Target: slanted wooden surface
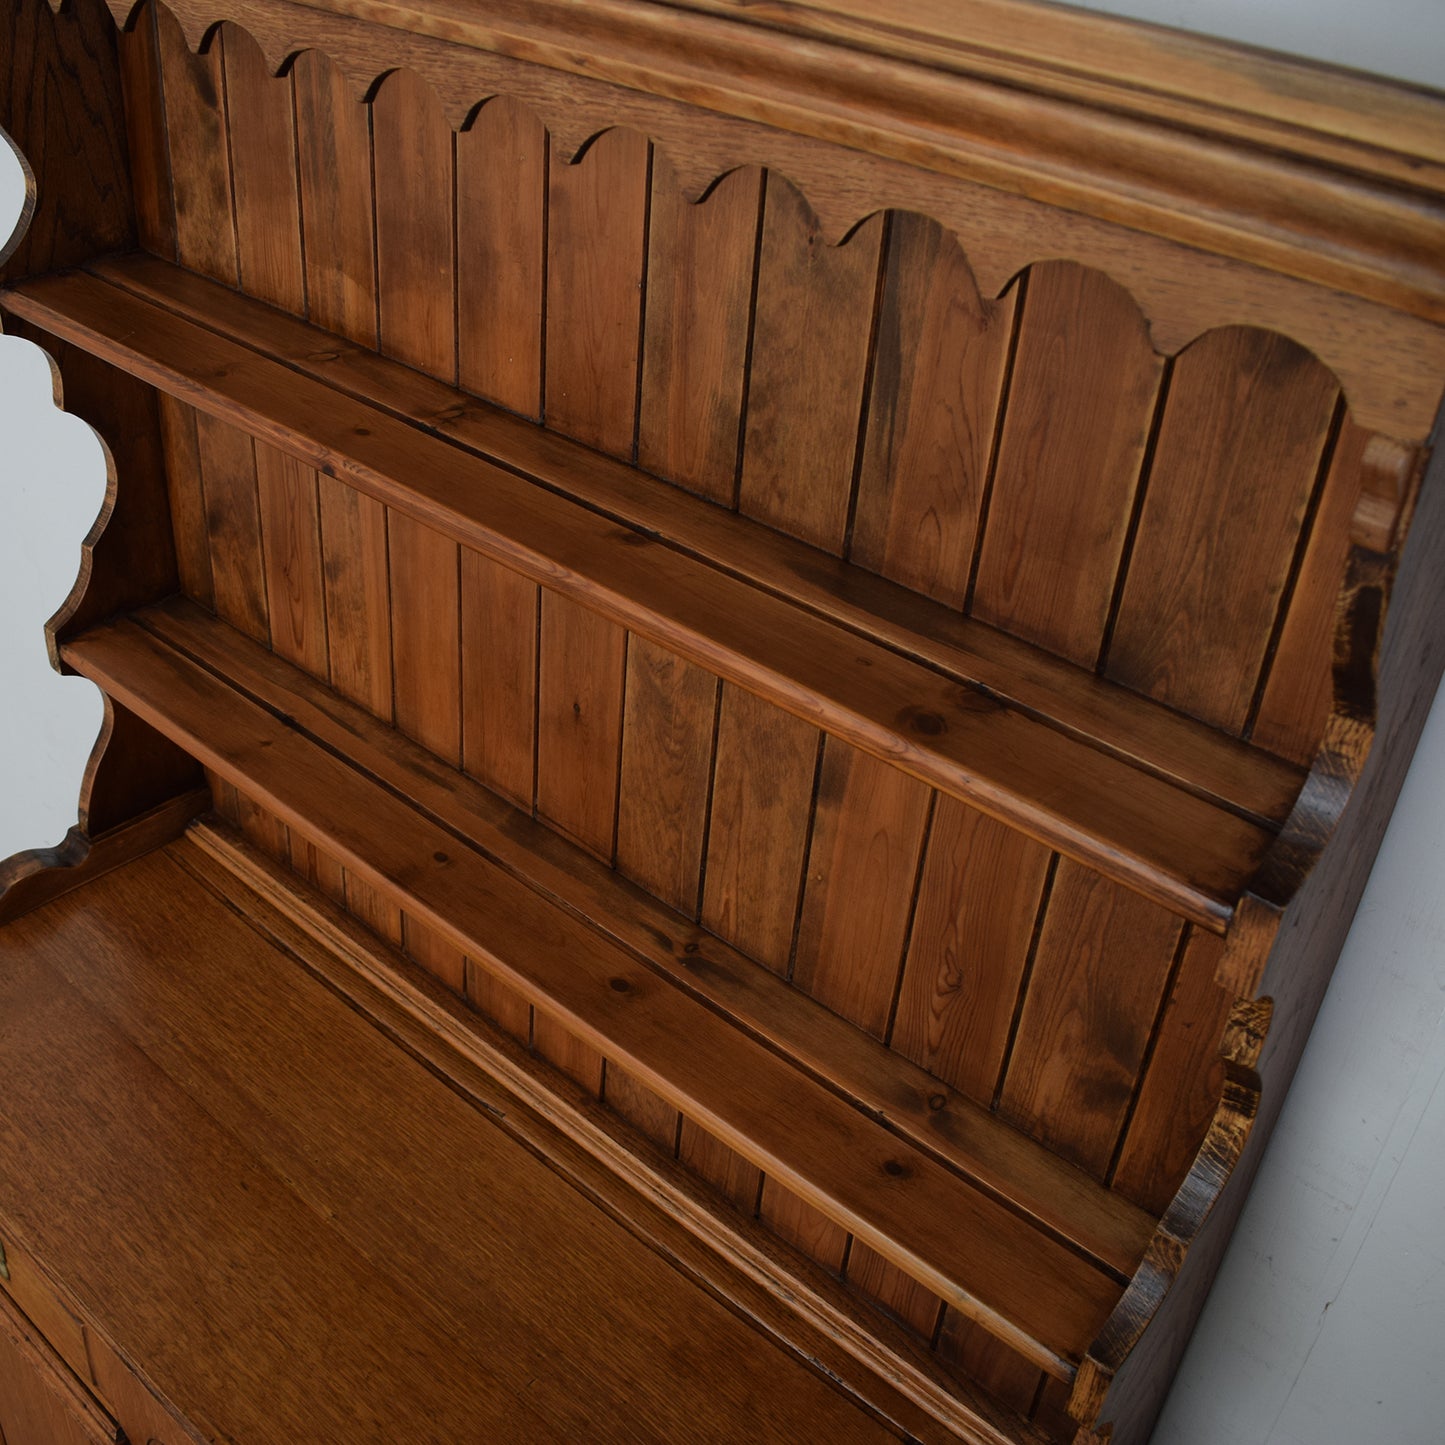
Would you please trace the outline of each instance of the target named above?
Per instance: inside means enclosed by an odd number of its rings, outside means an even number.
[[[6,300],[15,312],[89,345],[201,409],[220,438],[238,437],[241,425],[407,517],[398,527],[397,555],[407,558],[415,522],[439,532],[433,548],[462,543],[639,632],[856,745],[1086,861],[1216,931],[1269,843],[1269,830],[1011,707],[974,683],[961,686],[816,614],[567,501],[571,470],[554,460],[537,486],[357,400],[339,407],[335,391],[109,285],[79,276],[28,284]],[[216,601],[221,615],[254,636],[262,624],[244,587],[234,602]],[[240,563],[251,543],[249,534],[223,544],[240,577],[261,572]],[[227,528],[245,531],[253,503],[226,506]],[[456,564],[434,560],[423,569],[434,580]],[[437,699],[448,730],[455,726],[449,701]],[[416,735],[421,719],[398,716],[399,725]],[[618,724],[600,720],[599,748]],[[313,334],[311,350],[326,350],[324,339]],[[398,559],[392,556],[394,613]]]
[[[524,887],[481,854],[132,623],[97,631],[66,653],[71,664],[127,702],[298,833],[336,857],[351,875],[399,902],[404,911],[486,966],[592,1047],[620,1060],[630,1072],[791,1190],[1044,1367],[1068,1375],[1070,1357],[1085,1349],[1119,1291],[1115,1281],[942,1168],[903,1138],[885,1134],[841,1100],[674,988],[621,949]]]
[[[3,939],[4,1217],[38,1255],[64,1262],[69,1286],[107,1335],[198,1428],[250,1440],[468,1438],[494,1430],[531,1439],[803,1439],[821,1428],[831,1440],[898,1438],[843,1393],[706,1295],[477,1109],[410,1060],[197,880],[181,845],[96,882],[82,907],[60,903],[8,929]]]

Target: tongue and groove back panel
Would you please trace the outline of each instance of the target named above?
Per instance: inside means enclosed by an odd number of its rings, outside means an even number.
[[[431,88],[405,69],[383,76],[365,99],[323,54],[303,52],[277,77],[246,31],[225,23],[193,54],[167,9],[148,6],[119,39],[144,244],[152,251],[831,553],[1302,764],[1311,760],[1324,724],[1335,584],[1361,479],[1359,435],[1329,369],[1283,336],[1224,327],[1164,357],[1131,295],[1103,272],[1065,260],[1026,266],[996,299],[981,296],[957,239],[915,212],[874,212],[835,243],[787,176],[751,167],[724,174],[699,200],[684,192],[666,151],[631,129],[607,130],[569,157],[525,104],[488,97],[456,132]],[[1212,980],[1219,940],[1070,859],[237,429],[162,397],[169,484],[184,591],[232,624],[480,780],[840,1014],[1147,1208],[1160,1212],[1185,1174],[1213,1113],[1221,1075],[1212,1063],[1233,998]],[[847,1237],[765,1183],[761,1211],[824,1263],[842,1267]],[[601,1085],[600,1058],[540,1027],[538,1046],[589,1086]],[[906,1298],[906,1313],[932,1336],[938,1305]],[[688,1154],[700,1160],[723,1148],[687,1130]],[[638,1084],[624,1111],[657,1115]],[[896,1305],[909,1291],[873,1271]]]
[[[807,151],[789,168],[704,163],[644,133],[647,106],[618,104],[619,125],[584,136],[521,62],[492,63],[516,93],[441,94],[406,67],[373,76],[368,90],[318,49],[268,58],[246,30],[227,21],[193,52],[171,12],[150,0],[118,37],[136,230],[144,250],[434,379],[390,392],[352,351],[299,352],[277,322],[274,354],[302,378],[322,376],[417,428],[485,452],[465,392],[638,470],[577,461],[578,497],[640,549],[660,546],[824,614],[951,685],[950,706],[1043,718],[1042,729],[1174,781],[1256,839],[1227,887],[1139,888],[1145,867],[990,811],[810,707],[620,621],[613,599],[514,565],[243,424],[245,416],[137,388],[164,470],[180,590],[196,603],[631,881],[685,925],[694,923],[935,1078],[943,1093],[989,1110],[1154,1218],[1165,1214],[1216,1118],[1227,1071],[1219,1053],[1238,990],[1221,979],[1229,910],[1287,815],[1326,734],[1337,607],[1352,541],[1389,550],[1412,500],[1418,404],[1397,442],[1383,426],[1389,407],[1288,336],[1211,312],[1209,328],[1153,317],[1109,271],[1009,236],[986,238],[986,288],[950,225],[862,190],[823,222],[809,198]],[[811,1259],[884,1307],[953,1367],[1053,1434],[1064,1431],[1065,1386],[885,1258],[264,807],[213,774],[216,806],[247,834]],[[95,268],[109,286],[248,345],[271,324],[129,261]],[[560,489],[571,480],[544,438],[501,432],[500,468]],[[1014,694],[958,669],[971,650],[1023,663]],[[900,700],[896,727],[927,739],[951,726],[931,703]],[[146,623],[185,652],[204,638],[177,613]],[[68,390],[83,397],[85,357],[60,356]],[[139,580],[139,601],[168,590]]]

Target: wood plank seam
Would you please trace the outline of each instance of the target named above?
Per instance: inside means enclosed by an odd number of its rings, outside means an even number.
[[[674,551],[758,585],[895,652],[945,677],[967,682],[975,678],[962,657],[951,660],[929,651],[923,633],[895,636],[878,631],[879,616],[858,617],[821,606],[821,599],[799,592],[795,580],[789,588],[753,567],[739,566],[740,558],[714,557],[700,546],[600,497],[569,490],[535,467],[523,466],[494,445],[486,446],[455,425],[438,426],[435,422],[455,413],[442,410],[434,422],[427,424],[369,388],[359,388],[342,377],[322,376],[299,351],[316,349],[312,346],[297,346],[273,359],[303,375],[338,384],[344,393],[379,408],[399,421],[447,436],[468,451],[524,480],[567,497],[587,510],[629,526],[641,526]],[[214,334],[266,354],[257,340],[228,330],[215,318],[149,284],[137,284],[130,268],[101,267],[98,272],[110,283]],[[1203,796],[1214,796],[1241,816],[1254,816],[1263,821],[1285,815],[1287,802],[1260,812],[1255,799],[1261,789],[1221,791],[1224,774],[1210,788],[1177,772],[1163,772],[1145,752],[1133,751],[1128,760]],[[1091,745],[1107,751],[1116,746],[1105,732],[1079,730],[1047,707],[1029,702],[1004,674],[985,682],[973,681],[1044,724],[1070,734],[1076,733]],[[1246,752],[1231,763],[1236,772],[1249,758]],[[1216,733],[1200,734],[1190,744],[1221,737]],[[1170,719],[1171,726],[1183,721],[1178,713],[1159,714]],[[1130,706],[1152,706],[1132,694]],[[1104,687],[1117,687],[1101,678]]]
[[[1001,1061],[990,1107],[997,1112],[1001,1103],[1019,1032],[1037,954],[1052,896],[1054,882],[1060,859],[1058,853],[1053,853],[1050,857],[1039,899],[1024,965],[1021,974],[1005,1047]]]
[[[302,692],[288,694],[244,666],[243,657],[231,651],[219,659],[204,634],[227,631],[215,622],[203,623],[199,632],[185,623],[186,609],[167,604],[132,619],[159,644],[173,651],[276,720],[301,733],[325,751],[518,880],[591,927],[599,929],[645,967],[662,972],[710,1010],[735,1023],[765,1047],[791,1057],[796,1067],[888,1128],[902,1131],[911,1142],[1013,1209],[1020,1204],[1000,1190],[998,1175],[987,1176],[977,1160],[941,1149],[937,1130],[947,1119],[950,1092],[923,1074],[918,1085],[929,1091],[927,1126],[910,1129],[889,1100],[889,1089],[873,1093],[843,1087],[841,1069],[809,1061],[800,1047],[802,1037],[783,1038],[758,1015],[750,1016],[698,986],[703,980],[668,967],[666,954],[655,950],[669,923],[669,910],[654,906],[642,932],[635,936],[608,924],[606,913],[555,876],[543,877],[538,856],[518,847],[511,828],[489,829],[474,800],[458,805],[455,789],[446,789],[428,802],[387,759],[396,751],[415,760],[402,766],[432,769],[420,747],[387,735],[387,754],[374,754],[356,745],[357,734],[333,723],[330,737],[316,730],[338,708],[344,715],[346,704],[330,703],[324,713],[315,713],[303,698],[317,686],[295,675]],[[1111,1270],[1122,1283],[1142,1245],[1138,1237],[1126,1247],[1091,1245],[1045,1218],[1041,1225]],[[712,945],[704,933],[682,947],[683,957],[709,959]],[[286,663],[270,660],[267,671],[294,675]],[[488,804],[501,818],[511,816],[501,804]],[[352,725],[362,727],[366,715],[358,714]],[[1110,1207],[1126,1207],[1116,1197]]]

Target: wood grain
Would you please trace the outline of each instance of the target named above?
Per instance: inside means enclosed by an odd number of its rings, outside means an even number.
[[[372,137],[380,343],[382,352],[444,381],[455,383],[457,372],[453,133],[432,89],[404,68],[384,78],[370,104]]]
[[[910,212],[891,216],[850,560],[958,609],[965,603],[975,548],[978,516],[987,481],[1018,295],[1014,286],[997,302],[983,302],[958,241],[937,224]]]
[[[622,726],[626,635],[622,629],[545,588],[542,594],[538,719],[537,812],[603,861],[612,862],[617,809],[619,757]]]
[[[763,181],[762,171],[752,167],[728,173],[697,202],[690,202],[665,157],[654,157],[649,232],[648,286],[639,429],[639,465],[725,507],[735,502]]]
[[[757,1216],[781,1237],[805,1255],[836,1274],[841,1274],[849,1243],[848,1232],[771,1177],[764,1177]]]
[[[318,479],[327,632],[332,685],[343,695],[389,722],[393,719],[392,650],[387,514],[382,504],[323,474]]]
[[[181,589],[191,598],[208,607],[214,607],[214,586],[197,436],[196,412],[168,395],[158,393],[157,404],[170,515]]]
[[[545,415],[547,425],[600,450],[630,460],[634,455],[650,148],[646,137],[631,130],[609,130],[592,141],[580,159],[568,164],[553,156],[548,181]]]
[[[158,51],[157,0],[146,0],[136,10],[131,26],[116,35],[123,99],[128,158],[135,209],[136,234],[140,245],[153,254],[174,262],[178,250]]]
[[[227,101],[227,128],[233,177],[239,285],[249,295],[302,317],[307,312],[291,82],[288,77],[273,78],[264,56],[246,31],[228,22],[220,30]]]
[[[933,815],[894,1025],[890,1045],[983,1106],[991,1108],[1007,1050],[1051,856],[1046,848],[951,799],[938,798]]]
[[[1215,980],[1223,943],[1210,935],[1194,932],[1188,939],[1172,991],[1164,1010],[1111,1182],[1113,1187],[1156,1214],[1163,1215],[1193,1163],[1218,1108],[1225,1083],[1221,1049],[1233,999]]]
[[[781,712],[740,689],[724,684],[721,694],[702,919],[710,930],[777,973],[788,971],[811,820],[813,790],[821,740],[817,730]]]
[[[977,616],[1084,666],[1093,667],[1103,641],[1163,366],[1151,346],[1145,319],[1128,293],[1104,274],[1066,262],[1035,265],[1028,273],[1008,401],[972,605]]]
[[[545,129],[535,114],[503,95],[487,101],[455,141],[457,201],[457,280],[459,384],[468,391],[535,420],[541,413],[543,316],[548,143]]]
[[[849,1282],[931,1343],[942,1307],[938,1298],[874,1252],[864,1243],[854,1241],[849,1251],[847,1262],[847,1277]]]
[[[291,67],[296,123],[298,169],[308,303],[312,322],[368,347],[377,345],[376,257],[373,224],[372,160],[368,113],[339,68],[319,51],[307,50],[297,56]]]
[[[246,790],[290,826],[301,826],[337,856],[350,873],[384,889],[418,919],[540,1000],[585,1043],[615,1056],[642,1081],[748,1157],[782,1185],[952,1302],[961,1305],[1048,1368],[1067,1373],[1069,1352],[1083,1348],[1116,1298],[1115,1281],[907,1143],[662,979],[603,936],[543,898],[397,798],[132,625],[118,623],[66,648],[67,661],[156,720],[165,712],[167,727],[206,763],[245,781]],[[799,1107],[782,1113],[775,1100],[794,1097]],[[982,1236],[994,1242],[987,1251],[969,1244]]]
[[[718,1190],[721,1195],[750,1217],[756,1214],[763,1181],[762,1173],[758,1168],[684,1115],[682,1119],[678,1146],[679,1158],[697,1174]]]
[[[1100,1178],[1107,1171],[1133,1096],[1136,1080],[1157,1017],[1181,933],[1179,921],[1168,913],[1065,859],[1058,865],[999,1101],[1003,1113],[1063,1156]]]
[[[1122,1275],[1134,1272],[1155,1221],[939,1081],[707,932],[635,888],[621,885],[612,871],[541,824],[530,823],[491,792],[440,765],[424,750],[189,604],[176,601],[146,609],[142,617],[146,629],[294,723],[331,753],[348,756],[366,773],[459,836],[471,839],[501,866],[697,997],[818,1077],[830,1079],[871,1114],[889,1119],[889,1126],[980,1183]],[[520,1037],[528,1038],[524,1010]]]
[[[178,258],[181,264],[234,287],[238,281],[237,246],[221,55],[223,44],[218,38],[199,54],[191,54],[177,20],[165,6],[156,7],[158,49],[175,214]]]
[[[526,1047],[530,1047],[532,1039],[532,1009],[529,1000],[468,957],[466,964],[466,995],[472,1006],[504,1031],[510,1034]]]
[[[580,1086],[592,1097],[601,1097],[603,1085],[604,1057],[598,1048],[578,1038],[576,1034],[539,1006],[533,1010],[532,1031],[532,1046],[535,1052]]]
[[[675,1152],[681,1116],[678,1111],[619,1064],[609,1061],[606,1065],[604,1102],[629,1122],[666,1154],[670,1156]]]
[[[888,1033],[905,947],[932,792],[914,778],[832,739],[824,747],[792,975],[793,983],[827,1006],[880,1039]]]
[[[749,397],[739,501],[742,512],[834,554],[843,552],[849,517],[864,387],[873,322],[883,227],[881,216],[865,222],[841,247],[826,245],[820,223],[797,188],[770,171],[767,183],[758,267],[756,315],[749,373]]]
[[[537,656],[539,641],[540,593],[536,584],[466,547],[461,550],[462,767],[530,814],[536,787]]]
[[[720,684],[715,677],[638,637],[628,645],[625,718],[623,731],[617,839],[617,868],[664,902],[693,918],[698,912]]]
[[[398,511],[388,515],[392,657],[396,726],[448,762],[459,767],[461,759],[461,656],[459,550],[456,543]]]
[[[252,438],[243,431],[203,413],[196,414],[197,452],[204,494],[215,606],[220,617],[264,643],[270,639],[255,458]]]
[[[404,916],[402,947],[408,955],[447,987],[458,993],[464,993],[466,980],[465,956],[456,946],[438,936],[436,932],[409,916]]]
[[[125,1439],[114,1423],[95,1403],[41,1334],[8,1298],[0,1291],[0,1427],[5,1445],[116,1445]]]
[[[1107,665],[1109,676],[1220,727],[1239,732],[1248,718],[1307,508],[1314,493],[1339,394],[1336,381],[1317,360],[1286,339],[1241,327],[1210,333],[1177,359]]]
[[[317,474],[291,457],[264,444],[254,446],[271,646],[282,656],[322,680],[329,677],[329,652],[327,640]]]
[[[1079,738],[1262,820],[1283,821],[1304,780],[1301,770],[994,629],[747,519],[709,505],[675,488],[657,488],[634,470],[500,412],[479,406],[451,389],[163,263],[134,256],[121,263],[98,263],[96,269],[119,285],[281,360],[296,372],[335,387],[343,394],[410,416],[418,427],[444,434],[464,449],[566,491],[582,503],[799,604],[961,682],[975,682]]]
[[[351,400],[338,412],[334,391],[87,275],[33,281],[7,295],[9,308],[94,344],[143,376],[205,403],[436,529],[586,603],[600,614],[826,728],[833,734],[1111,874],[1196,922],[1220,931],[1266,846],[1272,830],[1078,738],[978,686],[963,685],[805,608],[618,524],[377,409]]]

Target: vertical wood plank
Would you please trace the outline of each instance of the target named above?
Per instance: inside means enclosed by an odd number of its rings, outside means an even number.
[[[836,1274],[842,1274],[849,1238],[847,1232],[816,1209],[768,1177],[763,1182],[758,1217],[802,1253]]]
[[[538,1054],[593,1095],[600,1097],[603,1086],[603,1057],[599,1051],[579,1039],[555,1019],[538,1008],[533,1013],[532,1046]]]
[[[289,858],[291,846],[289,830],[278,818],[246,795],[238,792],[236,796],[236,818],[243,834],[251,843],[269,856],[283,862]]]
[[[465,547],[461,553],[462,701],[462,765],[470,774],[530,813],[535,795],[535,760],[539,589],[535,583]]]
[[[726,683],[721,696],[702,920],[706,927],[777,973],[787,971],[806,847],[820,736],[815,728]]]
[[[959,609],[965,602],[1013,326],[1017,286],[997,302],[983,302],[958,240],[931,219],[901,211],[891,217],[851,556],[851,561]]]
[[[295,59],[291,71],[295,111],[307,297],[312,323],[366,346],[377,345],[376,289],[369,112],[364,103],[352,96],[348,83],[338,68],[320,52],[305,51]]]
[[[265,645],[270,645],[256,472],[252,440],[246,433],[198,412],[195,419],[198,457],[204,489],[215,605],[218,616]]]
[[[1067,1159],[1101,1178],[1107,1171],[1127,1113],[1182,930],[1180,921],[1158,906],[1065,858],[1058,866],[1000,1102],[1001,1112]]]
[[[541,416],[544,253],[548,141],[545,128],[535,113],[508,97],[497,97],[483,105],[469,126],[456,136],[459,385],[471,392],[533,419]]]
[[[388,514],[395,722],[398,728],[451,764],[461,764],[461,655],[458,544],[396,510]]]
[[[925,1339],[931,1342],[942,1307],[941,1300],[917,1281],[911,1278],[860,1240],[855,1239],[847,1257],[847,1279],[861,1292],[884,1308]]]
[[[402,913],[399,907],[371,886],[365,883],[349,871],[344,871],[345,900],[348,910],[391,945],[400,947],[403,939]]]
[[[938,797],[932,822],[891,1046],[987,1108],[991,1108],[1006,1050],[1051,856],[1046,847],[951,798]]]
[[[1366,451],[1372,436],[1346,417],[1336,445],[1321,500],[1268,675],[1251,738],[1256,744],[1302,765],[1311,764],[1320,744],[1332,699],[1332,669],[1336,603],[1344,575],[1350,539],[1350,523],[1362,494]]]
[[[667,1154],[672,1155],[675,1149],[680,1118],[680,1112],[610,1058],[606,1063],[604,1082],[604,1101]]]
[[[716,1189],[735,1206],[751,1217],[756,1213],[763,1176],[756,1167],[714,1136],[684,1116],[679,1137],[678,1156],[687,1166]]]
[[[650,145],[643,135],[619,128],[598,136],[574,165],[561,164],[554,155],[550,168],[547,237],[546,367],[545,413],[548,426],[628,461],[634,454]]]
[[[466,961],[466,994],[473,1007],[524,1045],[531,1047],[532,1009],[525,997],[468,957]]]
[[[466,980],[466,959],[461,950],[444,940],[436,932],[405,913],[402,921],[404,949],[411,958],[446,986],[458,993],[464,992]]]
[[[323,474],[318,479],[326,615],[331,683],[340,693],[386,722],[393,721],[392,653],[386,508],[380,503]]]
[[[412,71],[399,69],[384,78],[371,103],[381,351],[450,384],[457,376],[455,313],[453,132],[433,89]]]
[[[975,615],[1083,665],[1094,666],[1104,636],[1163,369],[1151,344],[1145,320],[1131,296],[1104,274],[1071,262],[1038,263],[1028,272],[1012,376],[972,606]]]
[[[379,501],[364,496],[331,477],[318,477],[325,596],[332,687],[385,722],[392,721],[392,587],[387,559],[386,511]]]
[[[245,293],[302,317],[306,312],[293,111],[290,80],[272,77],[261,50],[247,32],[228,22],[221,29],[234,192],[239,282]]]
[[[345,906],[345,875],[341,865],[329,854],[303,838],[293,830],[291,834],[291,866],[316,889],[335,903]]]
[[[121,31],[117,38],[138,241],[145,250],[172,262],[177,254],[175,215],[163,102],[160,89],[161,74],[157,28],[157,0],[147,0],[134,15],[129,28]]]
[[[1030,1414],[1045,1377],[1041,1371],[1011,1350],[987,1330],[953,1308],[946,1308],[936,1351],[943,1362],[990,1393],[999,1401],[1026,1417]]]
[[[886,1034],[899,979],[931,792],[924,783],[832,737],[825,744],[793,975],[794,983],[826,1006],[881,1039]]]
[[[259,441],[254,445],[271,644],[275,652],[324,681],[329,675],[319,516],[317,475],[313,469]]]
[[[237,285],[237,256],[221,56],[222,42],[217,38],[199,55],[191,55],[178,21],[164,5],[158,9],[157,37],[175,213],[178,258],[181,264],[231,286]]]
[[[209,539],[194,410],[164,393],[157,393],[158,413],[172,527],[180,582],[185,594],[209,609],[215,606]]]
[[[607,863],[612,862],[616,809],[626,641],[625,631],[574,602],[544,589],[542,596],[538,732],[537,810],[554,826]]]
[[[642,392],[639,428],[639,465],[722,505],[734,502],[763,174],[755,167],[725,175],[701,202],[689,203],[672,168],[661,153],[654,156]]]
[[[629,642],[617,844],[617,867],[654,895],[690,917],[697,913],[718,688],[714,676],[635,635]]]
[[[1162,1215],[1190,1167],[1218,1106],[1223,1086],[1223,1066],[1219,1051],[1232,1002],[1229,992],[1215,981],[1216,970],[1223,950],[1223,939],[1194,930],[1185,948],[1178,974],[1165,1009],[1111,1186],[1146,1209]]]
[[[1307,506],[1311,499],[1339,393],[1334,378],[1318,359],[1277,334],[1237,326],[1208,333],[1177,358],[1107,666],[1109,677],[1224,729],[1238,733],[1247,721]]]
[[[840,247],[825,244],[820,223],[795,186],[770,173],[766,189],[740,498],[741,511],[830,552],[842,553],[848,521],[884,223],[882,216],[871,217]]]

